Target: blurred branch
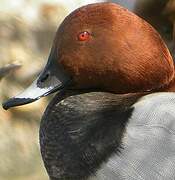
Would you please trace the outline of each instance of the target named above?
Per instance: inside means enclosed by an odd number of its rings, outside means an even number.
[[[8,65],[4,66],[6,67],[1,67],[0,70],[0,80],[11,72],[20,68],[22,66],[18,64],[10,64]]]

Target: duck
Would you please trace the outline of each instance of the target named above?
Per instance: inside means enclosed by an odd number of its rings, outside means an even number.
[[[174,138],[175,126],[175,76],[173,59],[166,45],[157,31],[147,22],[125,8],[117,4],[107,2],[91,4],[78,8],[67,16],[58,28],[45,68],[29,87],[21,93],[3,103],[3,108],[6,110],[13,107],[31,103],[39,99],[52,93],[58,92],[48,105],[41,120],[39,133],[41,153],[44,165],[51,180],[131,180],[135,179],[140,180],[146,179],[163,180],[175,179],[175,142]]]

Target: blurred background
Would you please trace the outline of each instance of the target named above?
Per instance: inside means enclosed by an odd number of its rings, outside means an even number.
[[[67,15],[76,8],[89,3],[100,2],[100,0],[27,0],[0,0],[0,103],[17,94],[29,85],[39,73],[47,61],[53,38],[57,28],[64,18]],[[43,98],[40,100],[29,105],[13,108],[8,111],[4,111],[0,106],[0,180],[48,180],[40,155],[38,139],[38,131],[41,117],[48,103],[52,96],[48,98]],[[119,3],[134,12],[148,21],[157,29],[164,39],[172,54],[174,56],[174,42],[175,8],[175,0],[114,0],[113,2]]]

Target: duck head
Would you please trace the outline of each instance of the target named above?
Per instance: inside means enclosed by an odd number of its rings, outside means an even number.
[[[111,3],[96,3],[79,8],[66,17],[58,29],[55,37],[49,58],[45,68],[43,71],[30,87],[22,93],[10,99],[2,105],[6,109],[11,107],[29,103],[34,101],[53,92],[68,89],[99,89],[104,91],[108,91],[116,93],[130,93],[150,91],[156,90],[166,86],[174,79],[174,64],[168,49],[158,33],[152,26],[145,21],[121,6]]]

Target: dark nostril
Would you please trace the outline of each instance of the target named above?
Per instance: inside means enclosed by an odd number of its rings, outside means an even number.
[[[40,82],[42,82],[42,83],[48,79],[49,75],[49,73],[47,73],[41,77]]]

